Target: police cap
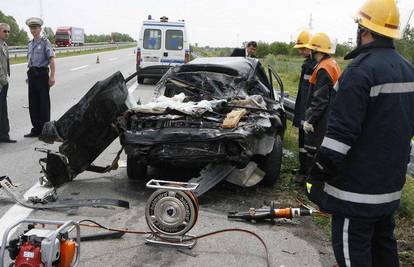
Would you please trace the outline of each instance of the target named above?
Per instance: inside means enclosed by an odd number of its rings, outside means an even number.
[[[43,20],[39,18],[35,17],[32,17],[26,20],[27,27],[28,26],[30,27],[35,26],[42,26],[43,24]]]

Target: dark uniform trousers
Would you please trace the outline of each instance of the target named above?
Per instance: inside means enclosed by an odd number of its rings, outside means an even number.
[[[9,125],[7,103],[7,99],[8,85],[5,85],[5,86],[1,88],[0,95],[0,138],[8,138],[9,136]]]
[[[332,215],[332,243],[335,256],[340,267],[394,267],[399,266],[397,251],[397,243],[393,233],[395,224],[393,215],[385,216],[377,218],[359,219],[347,218],[340,216]]]
[[[49,77],[49,71],[47,67],[41,68],[31,67],[28,71],[28,79],[29,101],[29,110],[31,121],[33,126],[32,133],[41,133],[44,123],[50,121],[50,101],[49,90],[50,88],[48,83]]]
[[[399,266],[396,241],[393,233],[395,226],[393,216],[399,206],[406,174],[410,145],[414,132],[414,67],[397,52],[391,39],[379,38],[373,42],[360,46],[344,58],[354,60],[347,67],[341,77],[331,106],[327,131],[316,158],[316,162],[311,171],[311,182],[317,186],[311,186],[309,198],[323,211],[332,214],[332,241],[336,258],[341,267],[352,266],[376,267],[380,266],[394,267]]]
[[[303,128],[299,128],[298,135],[299,133],[298,139],[299,151],[299,155],[300,171],[299,169],[300,174],[307,174],[309,168],[306,164],[308,160],[307,159],[307,153],[304,146],[305,144],[304,140],[305,136],[305,132],[304,132]]]

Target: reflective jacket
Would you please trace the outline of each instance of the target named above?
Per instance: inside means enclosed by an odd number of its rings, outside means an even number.
[[[314,132],[309,134],[305,134],[305,149],[315,151],[321,145],[326,130],[329,104],[332,100],[333,88],[338,80],[340,74],[340,70],[337,64],[329,55],[325,55],[315,67],[309,80],[310,86],[307,91],[307,94],[305,119],[308,123],[312,124],[314,128]]]
[[[376,217],[392,214],[398,207],[405,178],[410,151],[410,140],[414,134],[414,67],[395,51],[392,40],[384,38],[362,46],[350,53],[346,58],[355,58],[342,74],[330,115],[326,135],[320,148],[315,166],[312,170],[312,177],[321,179],[320,188],[320,195],[313,192],[313,199],[323,211],[348,217]]]
[[[314,68],[317,62],[309,57],[304,60],[301,69],[301,73],[299,82],[298,91],[295,103],[295,108],[294,112],[293,125],[298,128],[302,128],[305,117],[305,108],[307,93],[309,89],[310,83],[309,85],[309,80],[313,72]]]

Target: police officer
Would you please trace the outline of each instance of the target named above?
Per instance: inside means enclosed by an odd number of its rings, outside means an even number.
[[[28,45],[28,79],[29,101],[29,109],[32,126],[31,132],[23,136],[26,137],[35,137],[39,136],[42,130],[44,123],[50,121],[50,101],[49,90],[55,83],[55,69],[54,52],[50,43],[48,40],[40,35],[43,22],[40,18],[35,18],[33,17],[26,20],[26,23],[29,27],[33,38]],[[50,77],[49,74],[49,65],[50,67]]]
[[[305,120],[303,124],[303,129],[305,133],[304,138],[304,146],[306,151],[307,165],[311,166],[316,153],[322,142],[326,129],[329,110],[327,110],[332,99],[332,95],[334,91],[333,87],[337,82],[341,72],[338,64],[334,61],[330,55],[334,52],[328,35],[324,33],[315,33],[306,45],[306,47],[312,51],[312,57],[316,60],[317,64],[315,67],[309,80],[310,86],[307,91],[307,97],[305,107]]]
[[[327,132],[320,149],[312,174],[314,184],[310,189],[310,196],[323,210],[332,214],[332,240],[334,252],[338,263],[341,267],[399,266],[396,240],[394,236],[394,212],[398,208],[410,153],[410,140],[414,134],[414,67],[395,50],[393,40],[399,38],[399,12],[394,0],[367,0],[356,15],[358,26],[357,37],[357,48],[344,57],[352,60],[340,78],[338,89],[329,119]]]
[[[10,32],[10,26],[5,23],[0,23],[0,143],[15,143],[17,140],[10,139],[9,132],[10,128],[9,123],[7,105],[7,94],[9,85],[10,67],[8,48],[6,41],[8,39]]]
[[[309,80],[316,64],[316,61],[312,58],[310,49],[306,47],[306,46],[310,39],[311,35],[309,31],[302,31],[298,36],[294,48],[298,49],[299,54],[305,59],[301,67],[301,71],[297,95],[295,103],[294,115],[293,122],[293,126],[299,128],[299,136],[298,140],[299,150],[299,159],[300,167],[295,177],[295,182],[299,184],[304,184],[305,180],[305,175],[308,168],[306,166],[306,151],[304,147],[304,134],[303,125],[305,118],[305,104],[308,90],[310,85]]]

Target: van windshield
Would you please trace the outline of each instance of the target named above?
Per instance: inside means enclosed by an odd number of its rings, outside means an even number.
[[[183,31],[179,30],[167,30],[166,33],[166,49],[169,50],[182,50],[183,48]]]
[[[55,38],[57,40],[69,40],[69,35],[66,33],[56,33]]]
[[[144,34],[143,46],[145,50],[146,49],[159,50],[161,47],[161,30],[155,29],[145,29]]]

